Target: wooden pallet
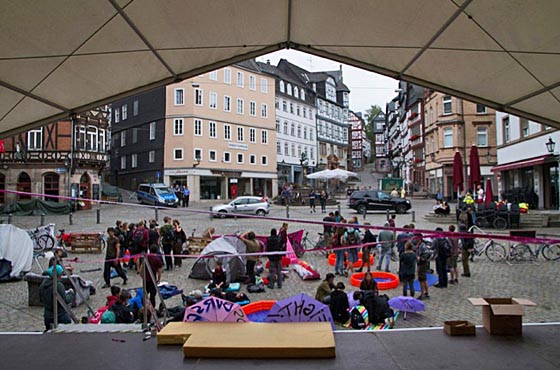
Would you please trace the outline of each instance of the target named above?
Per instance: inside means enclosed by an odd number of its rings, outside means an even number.
[[[189,237],[188,240],[188,248],[189,254],[193,255],[197,255],[201,253],[206,246],[213,240],[209,239],[200,237]]]
[[[96,253],[98,254],[102,252],[101,233],[72,233],[71,238],[71,243],[69,246],[70,251],[73,253]]]

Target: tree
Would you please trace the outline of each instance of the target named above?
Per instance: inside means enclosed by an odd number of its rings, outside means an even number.
[[[370,163],[374,162],[375,158],[375,147],[374,122],[375,118],[379,115],[379,113],[383,112],[382,108],[377,105],[373,105],[368,109],[366,111],[366,117],[365,128],[366,136],[372,144],[371,157],[369,160]]]

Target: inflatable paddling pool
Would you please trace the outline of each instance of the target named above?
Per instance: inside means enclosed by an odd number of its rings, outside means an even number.
[[[389,273],[387,272],[375,271],[371,273],[374,279],[377,283],[378,290],[385,290],[392,289],[398,287],[400,282],[399,277],[395,274]],[[366,273],[362,272],[360,273],[356,273],[351,275],[350,281],[353,286],[359,287]]]
[[[258,301],[250,303],[242,307],[245,314],[251,322],[264,322],[270,310],[276,302],[275,300],[261,300],[263,301]]]
[[[358,252],[358,261],[354,263],[353,267],[357,268],[360,268],[362,264],[362,251]],[[328,257],[328,263],[332,266],[334,266],[336,261],[336,257],[334,253],[330,253]],[[374,259],[372,255],[370,255],[370,266],[374,266]],[[348,261],[346,261],[346,265],[348,265]],[[347,254],[345,251],[345,256],[347,256]]]

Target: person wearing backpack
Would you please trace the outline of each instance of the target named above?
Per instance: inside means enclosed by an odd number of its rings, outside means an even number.
[[[458,272],[457,265],[458,257],[460,253],[459,238],[448,237],[447,239],[451,247],[451,254],[448,260],[447,265],[449,266],[450,276],[449,284],[454,284],[458,283]],[[450,224],[448,231],[452,233],[455,232],[455,226]]]
[[[136,254],[148,253],[149,231],[146,229],[144,221],[139,221],[138,226],[134,232],[133,237],[133,241],[135,246],[135,250]],[[136,258],[136,271],[140,271],[141,258]]]
[[[171,223],[172,219],[166,215],[164,218],[164,224],[160,228],[160,233],[162,246],[165,257],[163,258],[165,259],[166,271],[169,271],[173,269],[173,260],[171,254],[173,246],[175,239],[175,235],[173,226]]]
[[[395,240],[395,236],[393,231],[385,229],[379,232],[378,240],[380,243],[378,246],[378,256],[377,270],[381,270],[384,258],[385,260],[385,271],[390,272],[389,268],[391,260],[391,256],[393,247]],[[390,226],[389,222],[385,222],[383,227],[389,228]]]
[[[417,243],[416,256],[417,254],[417,274],[421,289],[421,294],[416,299],[422,300],[428,298],[430,298],[428,290],[427,278],[427,274],[429,269],[429,262],[433,255],[431,251],[423,240],[421,234],[415,234],[415,240]]]
[[[344,228],[339,226],[335,228],[335,231],[331,239],[330,244],[332,248],[338,248],[334,250],[335,256],[335,275],[342,275],[344,274],[345,250],[337,247],[341,247],[341,240],[345,232]]]
[[[362,263],[360,267],[355,271],[362,272],[365,265],[367,265],[367,272],[370,272],[370,260],[371,252],[374,247],[373,243],[377,242],[377,236],[371,233],[371,229],[367,228],[362,239],[362,244],[365,244],[362,248]],[[370,222],[366,222],[363,226],[370,226]]]
[[[436,253],[436,269],[438,276],[438,283],[433,286],[439,288],[447,288],[448,283],[447,268],[447,260],[451,253],[451,246],[448,240],[442,237],[438,237],[433,240],[433,248]],[[443,232],[442,227],[438,227],[434,230],[438,232]]]
[[[348,296],[346,292],[344,292],[345,286],[343,282],[338,282],[335,289],[330,294],[330,299],[329,308],[334,322],[343,324],[347,322],[350,317],[349,310],[349,305]]]
[[[187,240],[186,234],[180,225],[179,220],[173,220],[174,234],[173,254],[174,259],[174,263],[176,267],[182,267],[182,261],[183,257],[179,256],[183,253],[183,245]]]
[[[346,276],[354,274],[354,265],[358,260],[358,250],[355,246],[359,244],[360,240],[359,231],[354,228],[348,228],[344,234],[341,240],[342,244],[350,248],[345,249],[347,256],[347,268],[344,274]]]
[[[282,287],[282,270],[281,266],[282,254],[272,254],[268,255],[269,263],[269,270],[270,274],[268,280],[269,278],[268,289],[274,289],[274,285],[275,281],[279,289],[283,288]],[[276,228],[272,228],[269,236],[266,243],[266,252],[281,252],[282,249]]]

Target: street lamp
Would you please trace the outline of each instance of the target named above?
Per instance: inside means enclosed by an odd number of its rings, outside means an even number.
[[[556,155],[554,154],[555,144],[555,143],[551,137],[549,137],[549,140],[545,143],[547,150],[551,155],[555,155],[557,160],[558,164],[556,176],[556,185],[558,193],[558,207],[560,211],[560,155]]]
[[[302,179],[301,184],[303,184],[304,178],[306,176],[307,172],[307,166],[309,161],[307,155],[308,154],[304,151],[302,151],[300,157],[299,161],[302,168]]]

